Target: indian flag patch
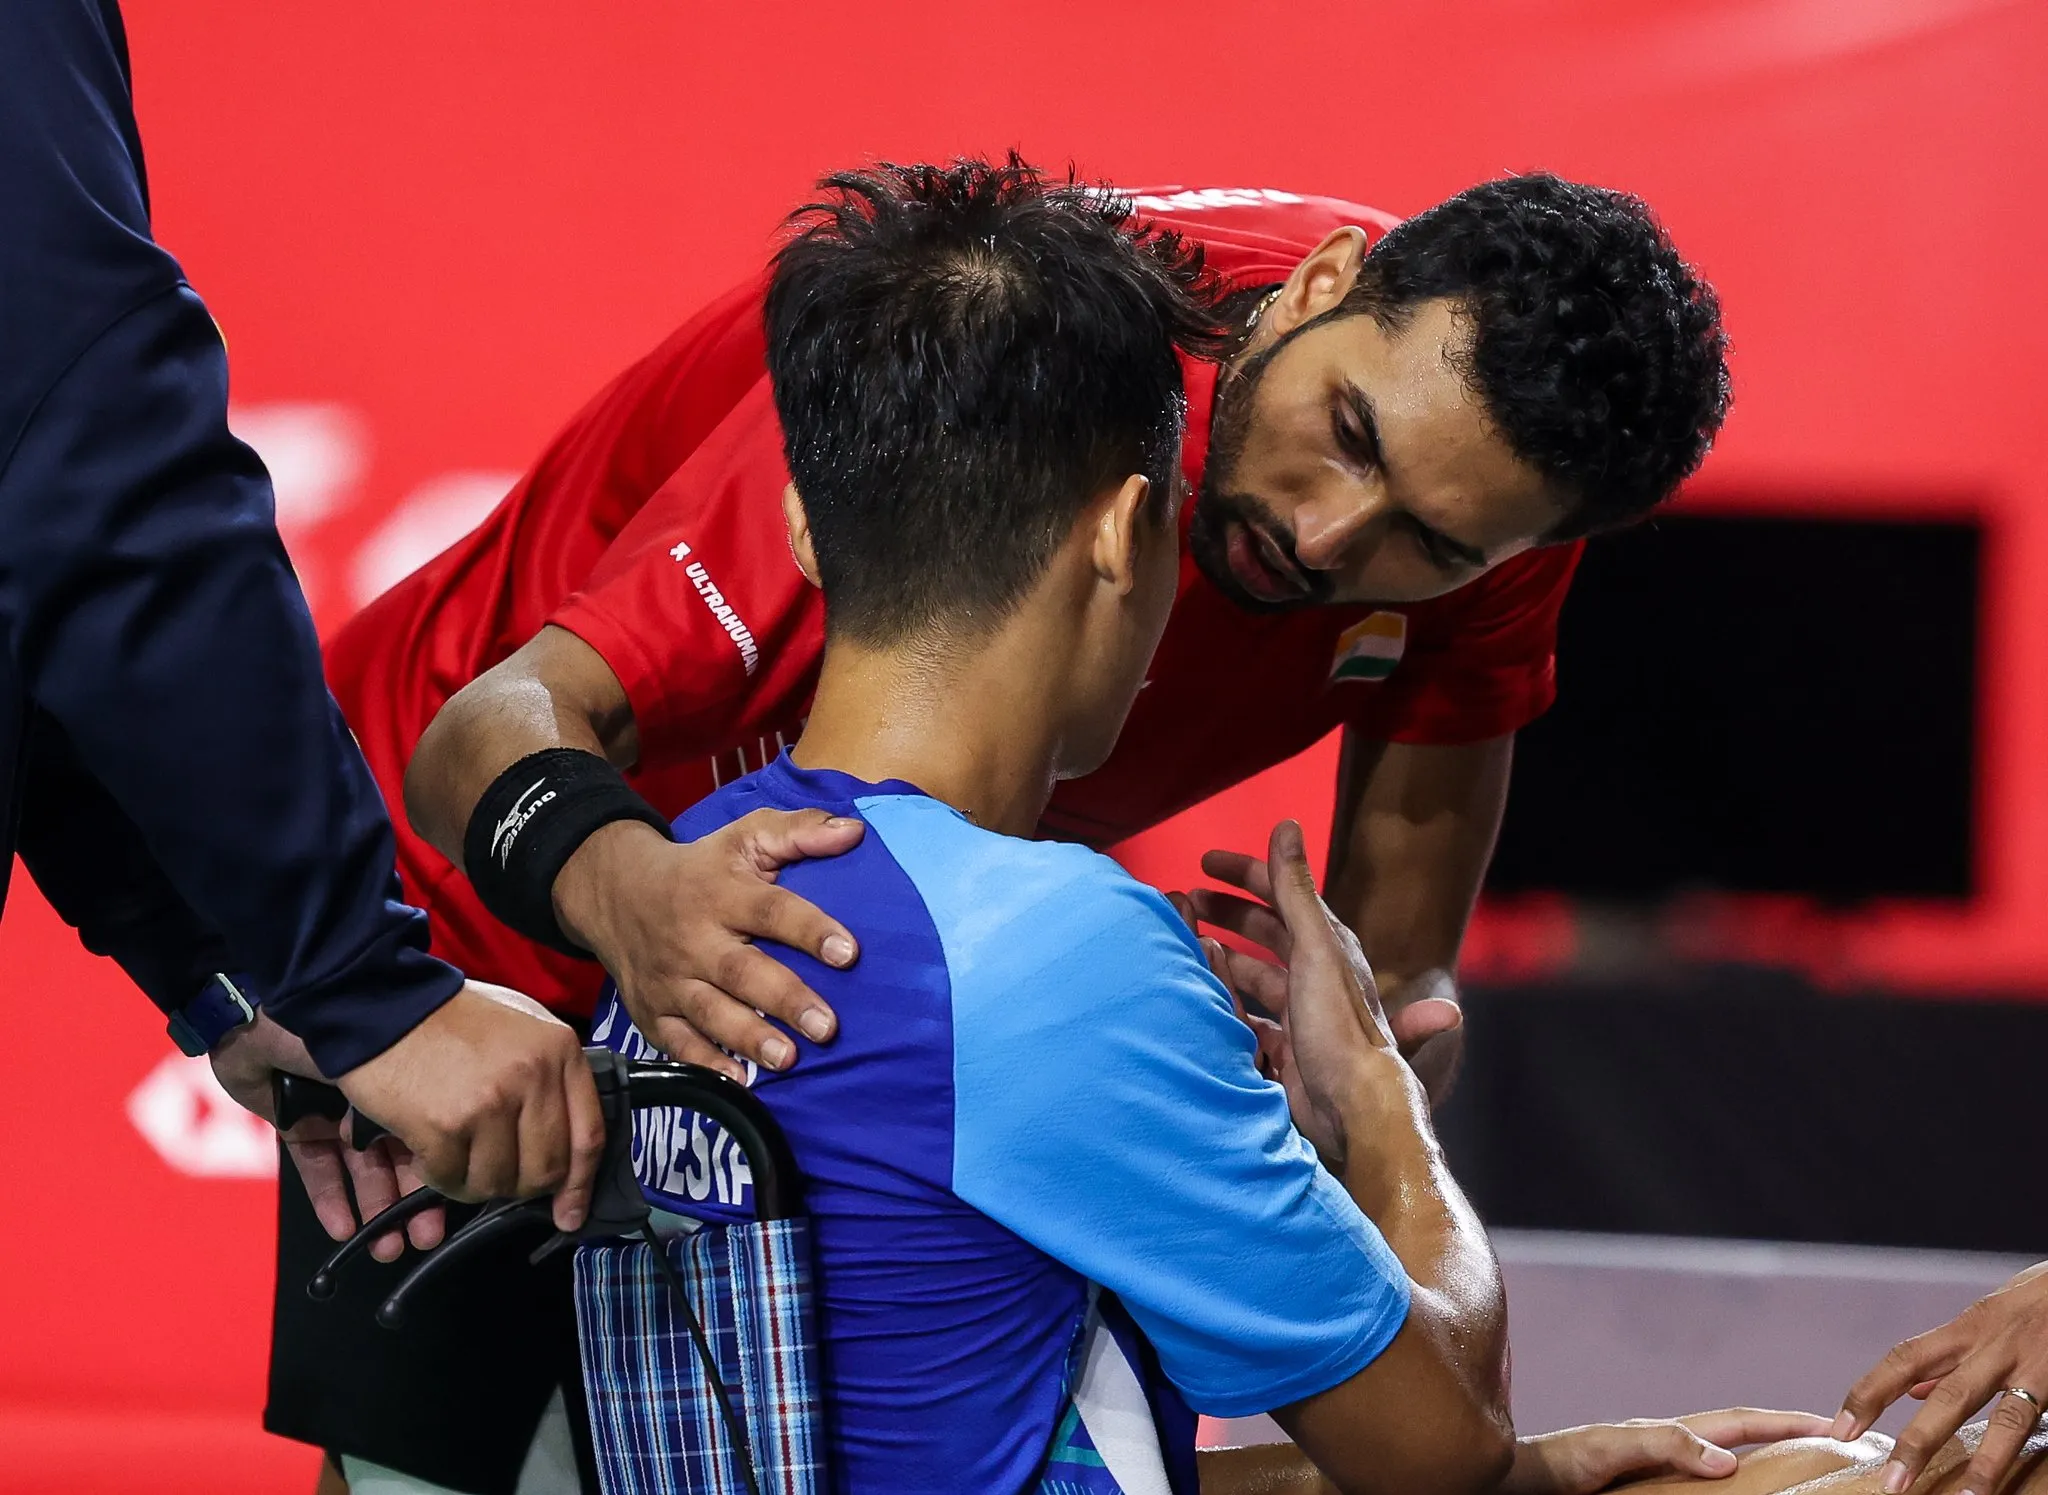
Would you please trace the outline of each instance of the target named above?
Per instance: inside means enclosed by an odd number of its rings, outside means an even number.
[[[1384,611],[1376,611],[1340,635],[1337,642],[1330,678],[1332,684],[1344,681],[1379,681],[1389,677],[1402,657],[1406,638],[1406,615]]]

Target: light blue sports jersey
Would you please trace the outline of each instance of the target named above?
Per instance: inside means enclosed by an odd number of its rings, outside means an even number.
[[[687,841],[763,806],[860,816],[869,832],[853,853],[787,868],[781,882],[843,922],[859,939],[862,957],[849,972],[767,945],[839,1013],[840,1037],[821,1047],[794,1033],[799,1063],[753,1081],[794,1148],[812,1218],[833,1489],[865,1495],[967,1491],[1049,1495],[1195,1495],[1193,1410],[1225,1417],[1266,1411],[1338,1385],[1381,1353],[1406,1319],[1410,1285],[1393,1253],[1291,1124],[1283,1092],[1256,1072],[1254,1043],[1173,908],[1106,858],[1079,848],[994,835],[908,785],[801,769],[785,756],[704,800],[675,823]],[[690,1113],[642,1113],[635,1134],[635,1165],[653,1203],[710,1222],[747,1217],[752,1203],[745,1161],[711,1121]],[[599,1008],[596,1040],[635,1055],[650,1049],[609,990]]]

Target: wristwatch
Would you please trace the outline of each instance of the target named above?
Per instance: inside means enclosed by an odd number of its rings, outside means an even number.
[[[255,1021],[257,1010],[240,987],[226,973],[215,972],[191,1001],[171,1014],[167,1027],[168,1034],[182,1053],[196,1057],[206,1055],[229,1033]]]

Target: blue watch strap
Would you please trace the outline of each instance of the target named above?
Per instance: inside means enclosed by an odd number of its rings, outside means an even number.
[[[225,973],[216,972],[204,985],[198,994],[182,1008],[170,1015],[167,1032],[182,1053],[195,1057],[207,1054],[230,1032],[255,1020],[257,1010],[238,984]]]

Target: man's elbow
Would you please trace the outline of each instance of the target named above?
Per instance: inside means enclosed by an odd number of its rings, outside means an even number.
[[[438,841],[433,832],[436,824],[435,801],[436,766],[449,734],[447,722],[450,702],[444,705],[430,722],[407,762],[401,781],[401,796],[404,813],[413,830],[431,842]]]
[[[463,766],[488,685],[488,676],[471,682],[442,705],[420,737],[406,765],[401,784],[401,798],[407,821],[419,836],[461,866],[461,840],[470,806],[456,806]]]
[[[1363,1377],[1329,1395],[1275,1412],[1276,1418],[1315,1461],[1335,1490],[1351,1495],[1493,1495],[1507,1475],[1516,1453],[1515,1434],[1504,1396],[1476,1388],[1441,1362],[1413,1367],[1398,1387],[1360,1385]]]
[[[1438,1488],[1440,1495],[1488,1495],[1499,1488],[1512,1466],[1516,1450],[1516,1440],[1512,1423],[1504,1408],[1475,1408],[1468,1426],[1455,1441],[1454,1468],[1447,1470],[1445,1480]]]
[[[1489,1491],[1498,1485],[1515,1453],[1505,1292],[1490,1247],[1470,1263],[1468,1272],[1430,1292],[1417,1289],[1411,1313],[1429,1326],[1445,1372],[1456,1391],[1457,1446],[1463,1455],[1457,1491]]]
[[[1453,1416],[1420,1419],[1397,1436],[1373,1448],[1353,1450],[1354,1457],[1318,1462],[1330,1484],[1343,1495],[1492,1495],[1504,1481],[1513,1463],[1515,1444],[1511,1423],[1473,1407]]]
[[[1507,1476],[1516,1452],[1516,1437],[1512,1419],[1504,1315],[1499,1310],[1455,1315],[1450,1323],[1439,1325],[1440,1365],[1435,1415],[1427,1440],[1431,1465],[1430,1495],[1491,1495]]]
[[[1443,1486],[1447,1495],[1477,1495],[1496,1490],[1508,1473],[1516,1452],[1516,1436],[1512,1418],[1507,1360],[1504,1341],[1495,1353],[1474,1357],[1479,1363],[1466,1366],[1463,1378],[1468,1384],[1468,1398],[1455,1442],[1460,1458],[1454,1481]]]

